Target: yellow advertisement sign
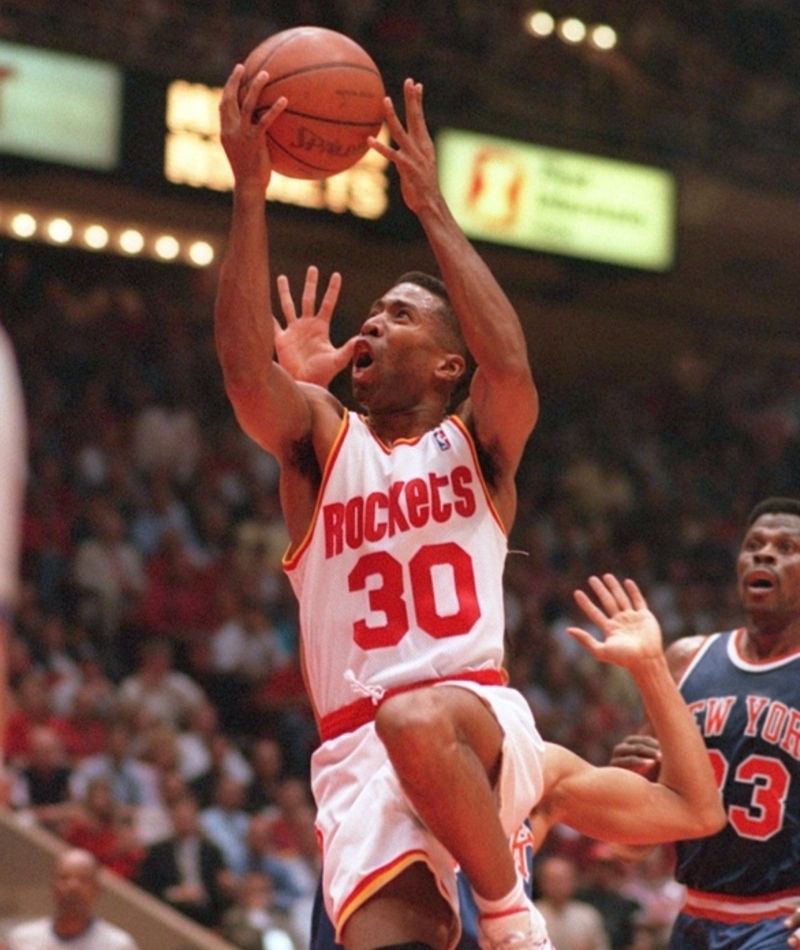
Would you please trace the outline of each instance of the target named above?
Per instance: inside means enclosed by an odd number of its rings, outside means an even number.
[[[675,251],[676,182],[674,176],[663,169],[508,140],[465,131],[445,129],[436,138],[440,182],[445,199],[463,230],[472,238],[568,256],[655,271],[666,271],[674,264]]]

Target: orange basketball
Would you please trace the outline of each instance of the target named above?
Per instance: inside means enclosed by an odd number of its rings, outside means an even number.
[[[377,135],[383,120],[384,85],[376,64],[360,45],[350,38],[335,31],[315,26],[300,26],[281,31],[262,42],[246,57],[240,97],[259,70],[266,70],[270,74],[253,117],[257,119],[279,96],[287,96],[288,106],[268,130],[267,139],[274,170],[291,178],[320,179],[339,173],[354,165],[368,151],[367,136]]]

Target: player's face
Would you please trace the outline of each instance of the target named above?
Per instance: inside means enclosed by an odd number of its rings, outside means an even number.
[[[417,284],[403,283],[394,287],[373,304],[369,315],[362,326],[354,351],[351,376],[354,394],[360,403],[374,409],[396,404],[398,408],[413,404],[431,385],[435,366],[445,352],[440,340],[439,298]]]
[[[765,610],[800,616],[800,517],[790,514],[776,513],[762,515],[749,529],[742,543],[737,564],[738,587],[742,605],[748,610]]]

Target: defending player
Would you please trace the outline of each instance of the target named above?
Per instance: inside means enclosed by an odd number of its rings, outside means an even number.
[[[800,901],[800,500],[773,498],[758,504],[751,513],[737,563],[737,587],[746,618],[744,627],[730,632],[680,639],[667,651],[672,672],[701,729],[720,786],[727,815],[726,827],[711,837],[678,843],[677,879],[687,886],[687,901],[673,929],[670,948],[685,950],[731,947],[759,950],[785,950],[788,935],[785,927],[786,903]],[[654,776],[664,759],[657,740],[644,736],[630,737],[615,750],[613,762]]]

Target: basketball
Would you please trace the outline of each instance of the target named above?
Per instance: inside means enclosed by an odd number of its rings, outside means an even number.
[[[299,26],[274,34],[256,47],[246,58],[240,91],[240,101],[253,78],[262,70],[268,71],[269,79],[262,92],[253,116],[255,122],[281,95],[288,99],[288,106],[267,131],[267,140],[274,171],[293,178],[318,180],[351,168],[368,150],[367,136],[376,136],[383,121],[384,86],[380,72],[372,59],[358,43],[343,34],[321,27]]]

